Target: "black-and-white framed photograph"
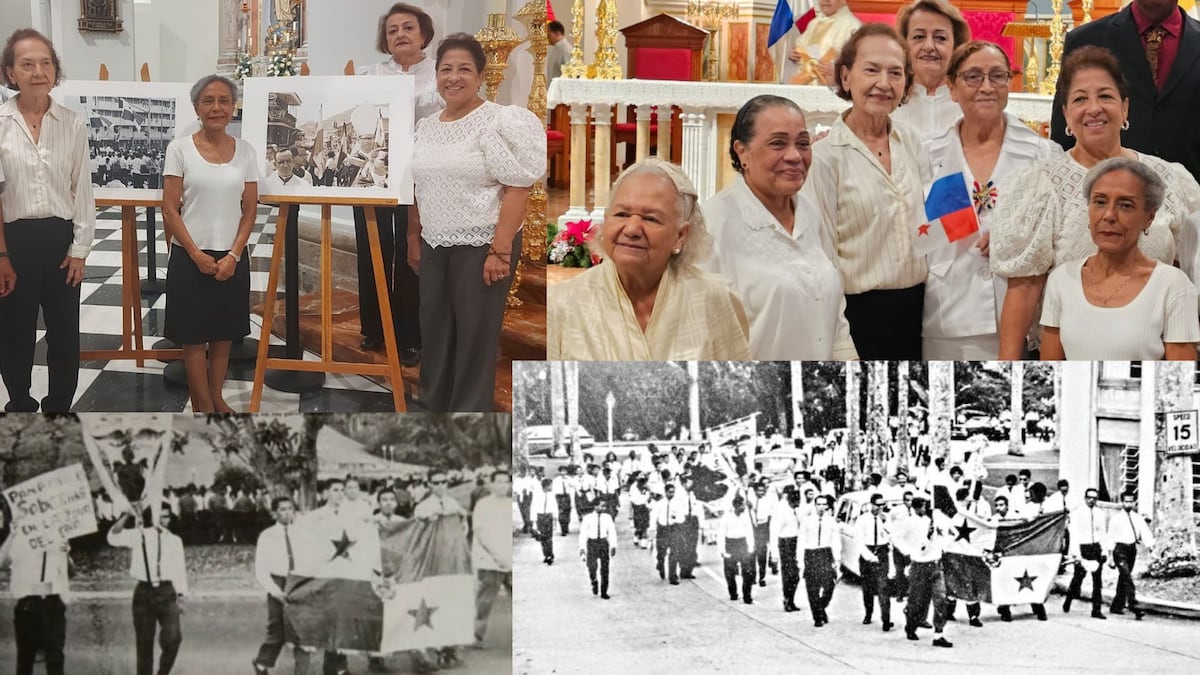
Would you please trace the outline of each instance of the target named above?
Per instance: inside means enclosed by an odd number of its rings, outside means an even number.
[[[83,117],[88,127],[91,176],[96,199],[161,199],[161,185],[166,149],[170,141],[200,129],[189,97],[190,85],[182,83],[65,80],[51,92],[56,101]]]
[[[320,77],[248,78],[244,81],[242,138],[252,144],[262,164],[259,196],[272,197],[395,199],[400,203],[411,203],[413,189],[410,166],[413,126],[413,82],[411,77],[360,76],[356,77]]]

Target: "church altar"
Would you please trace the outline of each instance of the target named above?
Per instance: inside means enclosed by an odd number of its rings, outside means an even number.
[[[649,154],[651,114],[659,106],[673,106],[679,109],[682,131],[681,165],[696,185],[701,201],[715,194],[731,175],[727,150],[731,118],[747,100],[758,94],[773,94],[793,100],[805,111],[810,130],[829,125],[835,116],[849,107],[849,102],[839,98],[828,87],[736,82],[698,82],[643,80],[599,80],[556,78],[550,84],[547,96],[548,106],[567,105],[571,111],[570,208],[559,220],[559,224],[581,219],[602,220],[610,189],[608,151],[614,105],[619,110],[632,105],[636,110],[636,159],[641,160]],[[1052,97],[1037,94],[1013,93],[1009,95],[1007,110],[1039,130],[1050,121]],[[594,206],[589,210],[586,203],[588,168],[587,156],[589,124],[595,127],[594,188]],[[657,155],[670,157],[670,115],[658,116]]]

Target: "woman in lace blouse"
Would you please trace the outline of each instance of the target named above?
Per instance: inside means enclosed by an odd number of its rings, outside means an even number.
[[[1114,157],[1100,162],[1087,173],[1082,191],[1087,197],[1090,235],[1098,251],[1085,259],[1063,263],[1049,274],[1043,308],[1042,359],[1103,360],[1197,360],[1196,343],[1200,341],[1200,319],[1197,314],[1197,290],[1182,271],[1168,264],[1149,258],[1139,248],[1139,239],[1162,204],[1166,187],[1158,173],[1137,159]]]
[[[1106,48],[1087,46],[1074,50],[1063,60],[1058,90],[1065,93],[1063,108],[1069,135],[1075,136],[1077,143],[1068,153],[1024,169],[1010,181],[1012,198],[1001,203],[992,229],[990,255],[992,272],[1009,278],[1003,305],[1000,328],[1000,359],[1021,359],[1044,290],[1048,273],[1064,263],[1084,259],[1097,250],[1090,235],[1087,199],[1081,188],[1088,170],[1107,158],[1124,157],[1139,160],[1159,175],[1167,187],[1163,202],[1138,242],[1138,248],[1149,257],[1169,265],[1176,263],[1194,281],[1197,223],[1191,216],[1200,209],[1200,186],[1183,166],[1122,147],[1120,133],[1128,124],[1129,89],[1116,58]],[[1036,348],[1036,339],[1031,339],[1028,347]]]
[[[725,278],[699,270],[694,263],[708,257],[711,244],[693,184],[678,166],[652,156],[627,168],[614,183],[599,240],[606,261],[548,290],[548,358],[552,360],[744,360],[750,357],[747,341],[747,321],[742,305]]]
[[[486,57],[480,44],[468,34],[453,34],[441,42],[436,55],[437,90],[447,104],[441,113],[421,119],[416,126],[412,168],[416,201],[409,214],[408,262],[420,276],[420,317],[423,351],[420,375],[420,405],[427,412],[471,411],[488,413],[493,409],[496,363],[506,300],[521,251],[521,228],[530,187],[546,173],[546,138],[542,122],[524,107],[497,105],[478,96]]]

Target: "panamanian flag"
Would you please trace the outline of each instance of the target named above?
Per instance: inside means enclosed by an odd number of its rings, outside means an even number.
[[[1028,521],[1002,521],[998,524],[991,523],[966,512],[959,511],[951,518],[954,526],[943,557],[943,566],[948,594],[962,600],[1006,605],[1044,603],[1050,592],[1062,559],[1062,547],[1067,525],[1066,512],[1049,513]]]
[[[287,580],[285,615],[295,632],[297,645],[321,650],[372,654],[473,643],[474,583],[461,519],[457,516],[443,516],[435,520],[408,520],[380,531],[374,522],[336,517],[320,517],[303,520],[305,561]]]
[[[936,179],[931,186],[925,200],[925,221],[916,227],[913,237],[913,248],[916,255],[923,256],[945,245],[958,241],[979,231],[980,227],[976,212],[962,171]]]

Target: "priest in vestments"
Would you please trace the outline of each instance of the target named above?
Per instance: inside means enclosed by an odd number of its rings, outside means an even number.
[[[781,83],[829,85],[833,83],[833,64],[842,47],[853,32],[863,24],[851,11],[844,0],[818,0],[816,15],[808,24],[799,37],[795,38],[782,69]]]

